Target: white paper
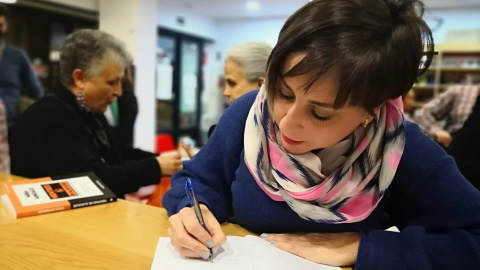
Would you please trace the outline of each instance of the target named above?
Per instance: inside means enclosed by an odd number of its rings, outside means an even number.
[[[315,270],[339,270],[342,268],[315,263],[295,255],[282,250],[273,246],[268,242],[256,236],[245,236],[245,245],[248,246],[249,257],[250,257],[255,270],[271,269],[280,270],[290,270],[294,269],[298,270],[302,269]]]
[[[181,257],[172,245],[171,246],[170,238],[161,237],[158,243],[154,259],[151,270],[186,270],[190,269],[201,270],[239,270],[252,269],[249,261],[246,260],[247,256],[244,247],[244,242],[242,237],[231,237],[229,236],[226,243],[222,247],[223,250],[220,250],[213,258],[212,262],[201,259],[190,259]]]
[[[158,243],[154,259],[151,270],[183,270],[187,269],[206,270],[263,270],[267,269],[284,270],[300,269],[319,270],[340,270],[340,268],[314,263],[297,256],[281,250],[273,246],[267,242],[255,236],[238,237],[234,236],[227,236],[227,240],[220,251],[214,255],[212,262],[201,259],[194,259],[182,258],[170,243],[170,238],[161,237]]]

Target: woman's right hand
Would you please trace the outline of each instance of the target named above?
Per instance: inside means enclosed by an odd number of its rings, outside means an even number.
[[[169,176],[182,169],[182,162],[180,154],[177,151],[177,153],[169,155],[161,155],[156,158],[161,168],[162,177],[163,176]]]
[[[208,232],[201,226],[196,216],[193,208],[189,207],[185,207],[178,213],[170,217],[169,220],[171,227],[167,230],[172,244],[181,256],[187,257],[208,259],[209,255],[209,248],[213,248],[213,253],[215,254],[219,247],[225,243],[226,237],[220,225],[214,216],[205,205],[200,205],[205,224],[208,230]]]

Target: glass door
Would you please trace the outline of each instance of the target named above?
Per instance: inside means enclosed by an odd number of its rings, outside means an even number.
[[[197,130],[199,123],[200,90],[200,78],[201,74],[200,70],[201,58],[200,47],[197,41],[185,39],[181,39],[181,65],[180,70],[180,91],[179,95],[180,100],[179,113],[179,124],[180,132],[198,138]]]
[[[157,58],[157,87],[156,92],[157,114],[157,134],[164,133],[168,133],[172,135],[176,141],[183,136],[187,136],[198,142],[200,138],[200,115],[201,109],[202,75],[202,64],[203,40],[190,36],[164,29],[160,29],[159,32]]]
[[[156,124],[157,134],[162,133],[172,133],[174,126],[174,120],[173,116],[174,112],[174,92],[173,87],[174,75],[174,71],[176,64],[176,42],[175,38],[169,36],[159,35],[157,43],[157,52],[156,75]]]

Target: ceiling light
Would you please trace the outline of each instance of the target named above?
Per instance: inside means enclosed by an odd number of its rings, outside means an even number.
[[[256,11],[260,10],[261,6],[261,4],[259,2],[255,1],[248,1],[246,4],[246,9],[250,11]]]
[[[7,3],[11,4],[16,3],[17,0],[0,0],[0,3]]]

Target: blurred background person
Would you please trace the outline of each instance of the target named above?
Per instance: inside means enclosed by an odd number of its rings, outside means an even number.
[[[404,116],[405,120],[412,122],[415,122],[414,118],[415,102],[415,90],[411,89],[407,94],[403,96],[403,100]]]
[[[476,188],[480,190],[480,95],[477,95],[476,102],[467,120],[462,127],[457,133],[448,151],[450,155],[454,157],[458,167],[461,172]]]
[[[133,147],[134,127],[138,111],[138,103],[134,93],[133,62],[130,60],[125,70],[124,76],[122,80],[122,94],[116,101],[111,103],[105,113],[105,116],[109,124],[113,129],[115,134],[120,142],[130,147]]]
[[[261,42],[247,42],[236,46],[232,50],[227,53],[225,63],[225,80],[226,82],[224,94],[228,99],[230,103],[246,93],[260,88],[265,79],[267,62],[271,52],[272,48],[269,44]]]
[[[267,62],[273,48],[269,44],[262,42],[247,42],[238,45],[227,53],[225,63],[225,87],[224,94],[227,99],[231,103],[244,94],[260,88],[265,79]],[[214,125],[209,128],[208,137],[212,134],[216,126]]]
[[[469,117],[472,112],[474,107],[477,102],[477,98],[480,93],[480,86],[476,85],[465,85],[463,86],[457,86],[450,88],[446,91],[430,101],[421,108],[417,109],[415,113],[415,119],[417,124],[432,138],[445,148],[448,148],[454,139],[456,133],[461,130],[465,122]]]
[[[20,49],[6,43],[6,34],[8,30],[8,24],[7,20],[8,14],[8,10],[6,6],[0,4],[0,99],[2,99],[5,104],[7,111],[7,124],[9,128],[12,127],[15,121],[21,94],[23,87],[25,94],[34,99],[39,99],[43,94],[43,90],[39,81],[31,66],[30,62],[25,52]]]
[[[9,174],[10,172],[10,158],[9,154],[8,135],[6,121],[6,109],[2,100],[0,98],[0,173],[4,173]]]
[[[133,149],[122,144],[116,139],[103,114],[109,105],[123,94],[121,84],[129,56],[121,42],[112,36],[98,30],[79,30],[68,36],[65,41],[60,56],[60,75],[61,83],[57,85],[54,94],[45,97],[35,103],[20,117],[13,129],[11,153],[12,173],[17,175],[32,178],[94,171],[118,197],[122,197],[127,193],[137,191],[140,187],[159,183],[162,176],[171,175],[182,167],[180,155],[160,156],[137,149]]]

